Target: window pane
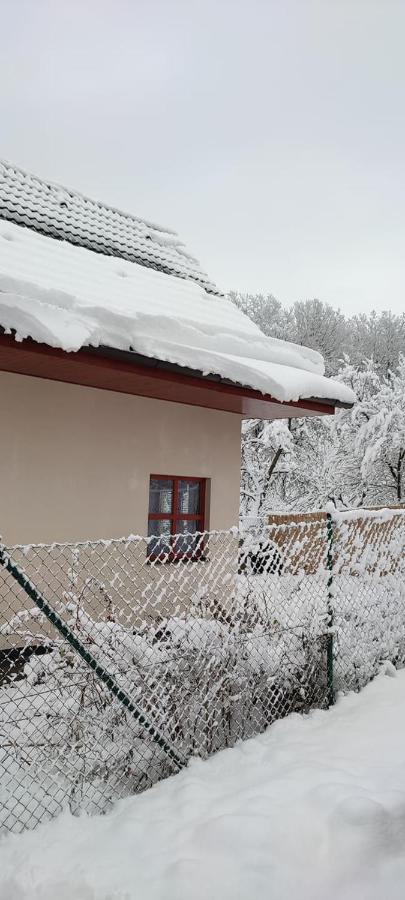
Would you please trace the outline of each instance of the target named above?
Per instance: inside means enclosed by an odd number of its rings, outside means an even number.
[[[202,537],[196,533],[198,528],[198,524],[196,521],[184,520],[177,520],[175,524],[176,534],[173,544],[173,550],[176,555],[194,555],[202,544]]]
[[[161,556],[163,557],[171,552],[171,544],[170,540],[171,526],[171,522],[168,520],[149,520],[148,534],[149,538],[147,551],[149,556]]]
[[[190,481],[185,479],[179,481],[178,498],[178,513],[182,513],[196,515],[200,514],[200,482],[196,481]]]
[[[164,513],[171,514],[173,510],[173,481],[170,479],[161,479],[151,478],[150,481],[149,506],[149,513]]]

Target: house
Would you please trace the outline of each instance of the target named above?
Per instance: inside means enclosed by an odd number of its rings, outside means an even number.
[[[325,377],[322,357],[312,350],[267,337],[217,289],[173,232],[33,176],[6,162],[0,164],[0,533],[7,544],[79,540],[134,533],[151,535],[170,544],[170,534],[229,528],[238,522],[240,475],[240,439],[242,418],[276,418],[332,414],[337,406],[352,405],[354,395],[346,386]]]

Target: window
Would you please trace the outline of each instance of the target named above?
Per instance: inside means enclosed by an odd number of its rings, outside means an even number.
[[[148,533],[150,540],[148,544],[148,557],[165,561],[175,561],[179,559],[200,559],[203,554],[203,540],[200,533],[204,531],[205,492],[206,480],[200,478],[152,475],[150,479],[149,502]]]

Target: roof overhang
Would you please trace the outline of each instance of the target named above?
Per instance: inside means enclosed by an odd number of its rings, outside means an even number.
[[[261,392],[233,383],[214,375],[205,375],[201,372],[124,351],[103,347],[95,348],[87,347],[71,354],[31,340],[16,341],[13,336],[0,333],[0,370],[40,378],[151,398],[231,412],[246,418],[275,419],[333,414],[336,407],[345,405],[337,401],[312,398],[291,402],[281,402]]]

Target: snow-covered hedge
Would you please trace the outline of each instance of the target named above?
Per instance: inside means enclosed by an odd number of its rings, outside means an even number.
[[[103,664],[144,713],[187,758],[195,755],[204,756],[264,730],[271,721],[293,710],[309,709],[325,699],[323,637],[311,642],[304,627],[292,632],[257,608],[255,613],[245,584],[245,597],[241,589],[237,614],[231,623],[224,612],[220,618],[197,616],[161,618],[136,631],[115,620],[96,622],[79,608],[72,619],[77,634],[99,663]],[[140,790],[172,771],[170,762],[148,734],[119,703],[69,645],[56,637],[50,642],[48,630],[44,628],[42,654],[33,653],[20,673],[0,687],[0,729],[8,736],[0,755],[2,813],[0,822],[14,828],[66,806],[75,812],[104,810],[114,798]],[[26,640],[29,611],[9,622],[9,628],[15,634],[18,623]],[[36,612],[36,640],[40,645],[41,635]]]

